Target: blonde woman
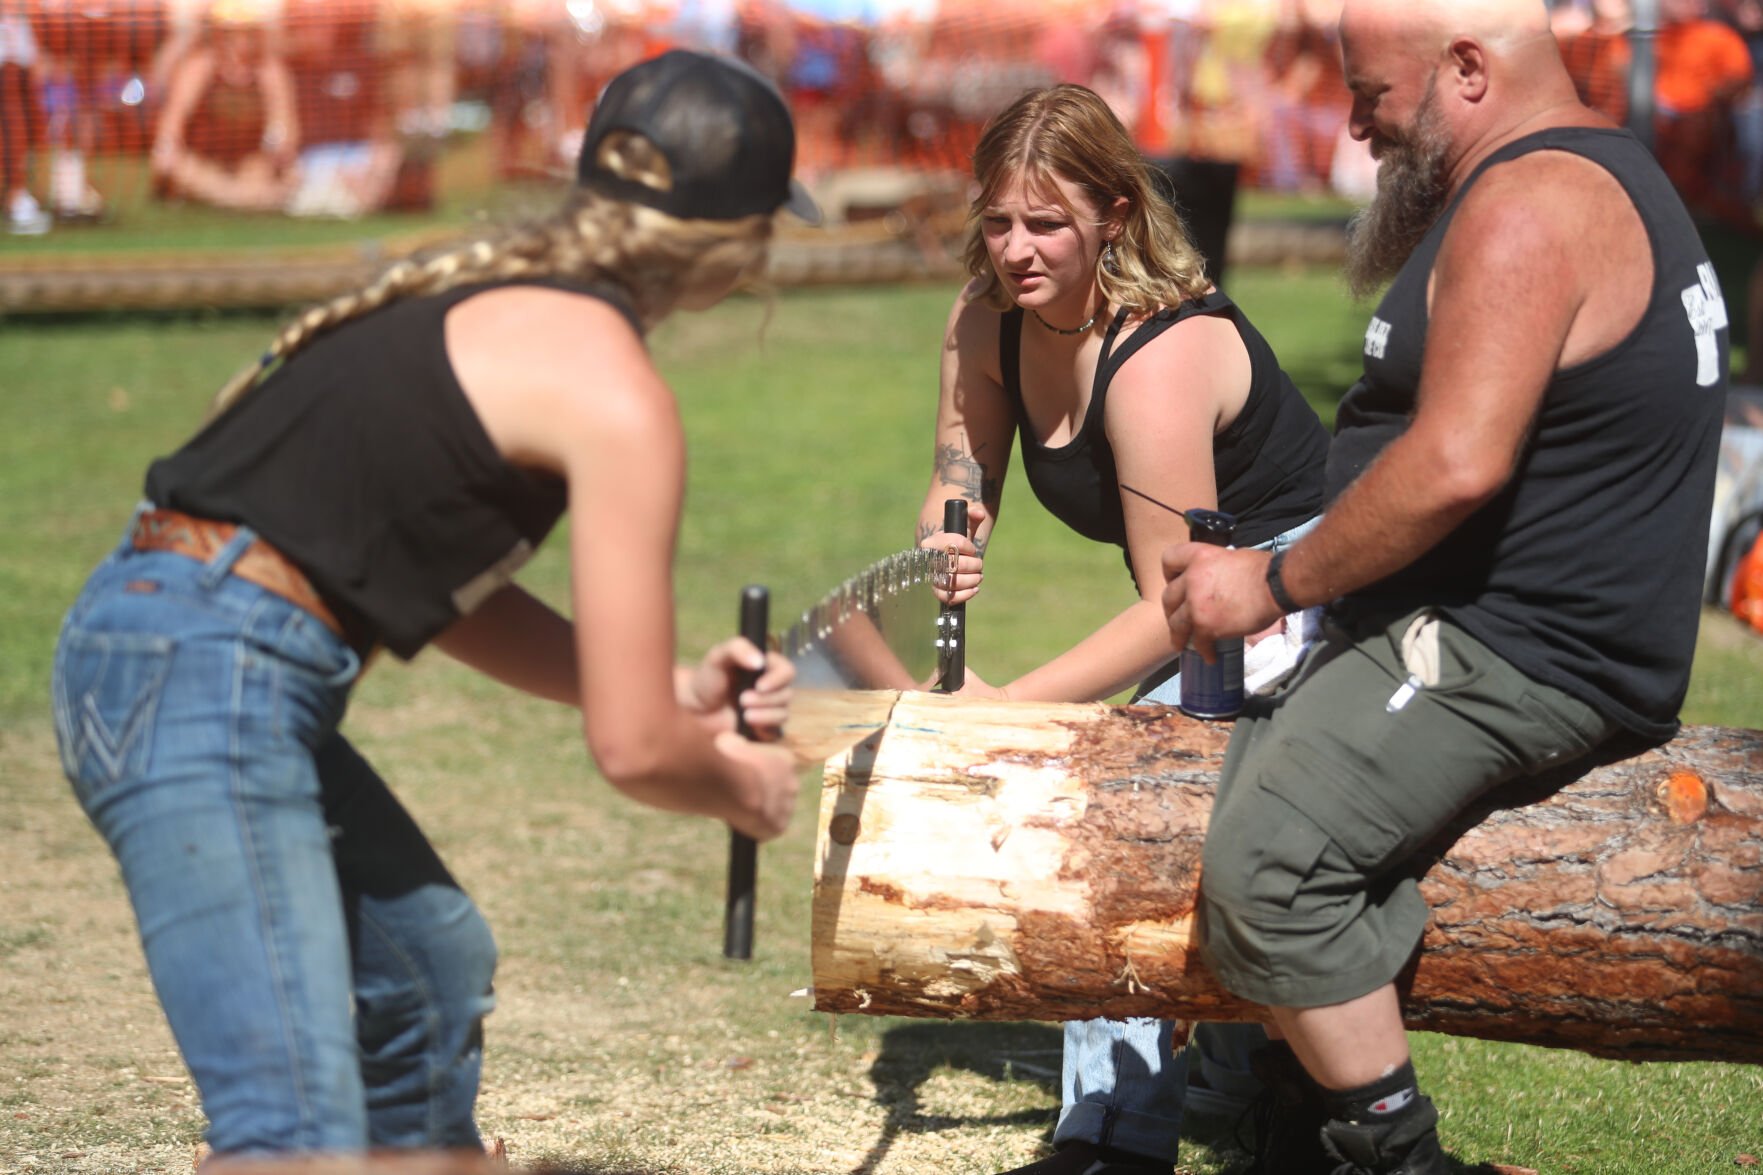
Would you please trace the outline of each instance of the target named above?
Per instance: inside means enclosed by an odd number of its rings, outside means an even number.
[[[1099,701],[1136,685],[1138,701],[1173,703],[1178,698],[1177,649],[1171,647],[1160,601],[1162,551],[1187,539],[1184,509],[1220,509],[1237,517],[1236,545],[1275,548],[1297,541],[1321,512],[1328,435],[1236,304],[1207,281],[1203,263],[1122,126],[1095,92],[1065,84],[1028,93],[989,123],[974,154],[976,196],[965,258],[972,279],[954,303],[944,340],[933,474],[918,528],[924,546],[962,550],[952,602],[964,602],[978,591],[1012,446],[1019,433],[1026,476],[1042,504],[1080,535],[1124,551],[1138,597],[1077,645],[1001,687],[986,683],[969,663],[965,693],[1022,700]],[[1172,1169],[1188,1082],[1185,1057],[1171,1057],[1172,1025],[1151,1020],[1093,1020],[1067,1024],[1062,1109],[1052,1157],[1021,1170],[1041,1175]],[[1209,1085],[1215,1108],[1255,1093],[1248,1053],[1264,1040],[1256,1026],[1201,1026],[1198,1084]],[[941,534],[942,502],[952,495],[969,499],[971,536]]]
[[[644,331],[675,309],[711,306],[764,260],[777,209],[814,210],[790,178],[795,134],[781,97],[751,70],[713,57],[675,52],[633,67],[606,89],[581,150],[579,185],[555,220],[395,267],[371,287],[305,314],[222,393],[205,428],[148,472],[146,502],[68,615],[55,659],[54,694],[62,756],[80,801],[119,859],[159,997],[200,1090],[217,1155],[479,1147],[473,1112],[496,951],[486,924],[385,785],[337,731],[353,683],[373,648],[407,658],[431,644],[502,682],[581,709],[585,740],[604,777],[640,803],[716,818],[759,840],[777,836],[790,820],[798,786],[789,755],[736,734],[735,706],[759,729],[783,722],[791,668],[740,640],[714,647],[695,668],[675,668],[671,562],[685,474],[678,408],[644,348]],[[572,624],[509,581],[567,507],[571,515]],[[752,672],[758,684],[736,697],[738,674]]]
[[[168,65],[168,85],[156,125],[150,161],[154,177],[168,195],[191,198],[219,207],[263,211],[279,210],[299,185],[296,170],[301,138],[294,80],[278,44],[278,30],[269,23],[260,5],[234,0],[219,0],[209,11],[200,42]]]

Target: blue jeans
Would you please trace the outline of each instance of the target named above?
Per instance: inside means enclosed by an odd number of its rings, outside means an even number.
[[[1118,1021],[1099,1018],[1065,1023],[1062,1075],[1062,1109],[1054,1135],[1055,1145],[1069,1141],[1087,1141],[1173,1162],[1177,1156],[1190,1062],[1187,1050],[1172,1055],[1173,1024],[1145,1017]],[[1208,1094],[1208,1111],[1225,1112],[1245,1104],[1259,1092],[1260,1082],[1249,1072],[1248,1055],[1267,1041],[1264,1029],[1257,1023],[1195,1025],[1191,1038]],[[1180,697],[1179,659],[1154,672],[1141,687],[1133,703],[1174,705]],[[1279,535],[1258,548],[1276,551],[1291,546],[1315,527],[1319,519],[1312,519]]]
[[[482,1147],[472,1114],[481,1067],[481,1018],[490,1010],[495,950],[487,925],[383,782],[336,730],[361,665],[356,652],[305,611],[228,571],[254,536],[244,528],[210,563],[122,543],[95,571],[64,622],[53,673],[54,711],[62,761],[80,803],[116,856],[135,914],[152,981],[209,1117],[208,1141],[217,1153],[352,1152],[372,1148]]]

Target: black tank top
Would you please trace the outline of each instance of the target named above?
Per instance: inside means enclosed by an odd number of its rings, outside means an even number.
[[[1117,314],[1106,334],[1084,420],[1071,442],[1055,448],[1039,443],[1023,403],[1020,379],[1020,341],[1024,314],[1019,307],[1002,315],[1000,334],[1002,383],[1017,421],[1026,476],[1042,504],[1071,529],[1091,540],[1125,546],[1127,538],[1115,460],[1103,423],[1107,390],[1114,375],[1137,352],[1168,329],[1193,315],[1212,314],[1228,317],[1243,340],[1251,362],[1251,388],[1242,409],[1228,428],[1215,437],[1213,457],[1219,509],[1237,516],[1236,546],[1259,545],[1316,516],[1322,507],[1329,434],[1279,365],[1270,346],[1228,297],[1216,292],[1149,317],[1116,352],[1113,346],[1128,317],[1124,309]],[[1167,503],[1180,510],[1189,504]]]
[[[511,465],[497,452],[454,374],[444,346],[443,325],[447,310],[475,294],[502,285],[525,284],[572,290],[606,300],[640,328],[624,299],[608,288],[531,280],[476,284],[393,303],[313,341],[174,454],[152,463],[145,493],[155,504],[214,519],[247,524],[302,568],[351,631],[377,640],[405,659],[504,584],[548,534],[566,507],[566,486],[560,478]]]
[[[1591,159],[1621,183],[1648,231],[1655,273],[1649,304],[1633,333],[1602,355],[1555,374],[1510,484],[1417,562],[1342,603],[1349,608],[1396,611],[1432,604],[1526,674],[1577,697],[1605,716],[1649,738],[1670,738],[1686,688],[1695,641],[1728,368],[1728,319],[1712,266],[1682,203],[1648,152],[1626,131],[1560,127],[1524,137],[1495,152],[1470,178],[1396,277],[1365,334],[1364,375],[1341,403],[1329,465],[1331,500],[1408,426],[1418,388],[1428,325],[1426,293],[1431,270],[1457,206],[1487,168],[1535,150],[1560,150]]]

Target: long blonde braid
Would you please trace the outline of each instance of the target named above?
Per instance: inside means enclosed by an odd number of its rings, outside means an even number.
[[[523,278],[561,276],[613,283],[627,294],[638,317],[647,326],[659,321],[686,295],[698,289],[726,289],[762,260],[773,230],[771,214],[731,220],[681,220],[646,207],[576,189],[559,212],[549,218],[407,258],[390,265],[368,285],[306,310],[278,331],[263,356],[234,375],[212,400],[207,419],[218,417],[261,381],[269,371],[327,332],[402,299],[439,293],[464,284]],[[640,135],[611,135],[601,149],[602,162],[619,174],[664,190],[672,185],[664,159]]]

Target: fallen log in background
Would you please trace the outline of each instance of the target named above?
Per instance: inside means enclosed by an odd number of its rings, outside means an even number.
[[[816,854],[812,944],[814,1005],[819,1011],[1010,1020],[1151,1016],[1203,1021],[1255,1018],[1259,1011],[1227,993],[1201,963],[1192,936],[1201,847],[1228,727],[1192,721],[1172,710],[1089,705],[997,703],[906,692],[884,730],[827,765]],[[1620,1059],[1763,1061],[1763,732],[1691,726],[1670,744],[1618,761],[1508,786],[1454,825],[1429,850],[1421,889],[1433,913],[1421,949],[1401,979],[1407,1023],[1415,1029],[1559,1047]]]

